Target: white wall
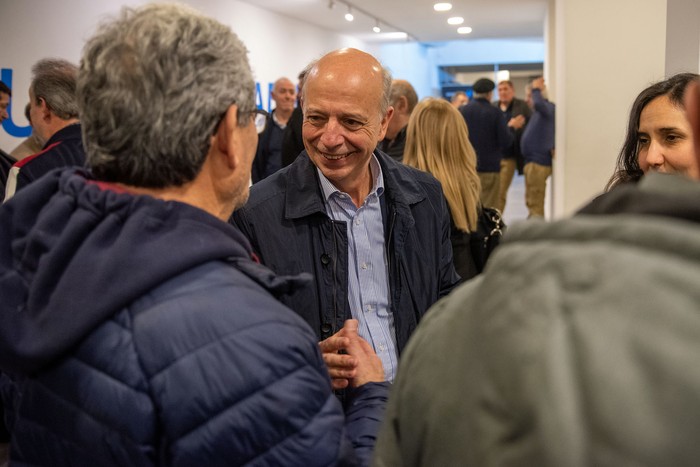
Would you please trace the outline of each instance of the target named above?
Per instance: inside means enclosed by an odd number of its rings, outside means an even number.
[[[0,42],[2,49],[0,68],[13,70],[13,82],[12,119],[19,127],[28,125],[22,111],[28,100],[27,93],[31,75],[31,66],[40,59],[47,57],[59,57],[78,63],[84,41],[94,33],[100,21],[119,12],[122,5],[134,6],[149,2],[133,0],[122,0],[118,2],[107,0],[27,0],[23,1],[3,1],[2,12],[0,16]],[[230,26],[246,44],[250,51],[249,58],[257,81],[261,83],[263,104],[267,107],[268,98],[267,94],[268,84],[283,76],[287,76],[295,82],[297,74],[312,60],[333,49],[350,46],[367,50],[368,46],[360,41],[261,9],[246,3],[233,0],[188,0],[180,3],[186,3]],[[0,147],[7,151],[12,149],[23,139],[11,137],[5,130],[0,130]]]
[[[426,47],[417,43],[401,43],[397,44],[385,44],[378,48],[376,57],[381,61],[383,66],[391,71],[394,79],[404,79],[410,82],[416,91],[419,99],[435,95],[432,83],[433,70],[435,67],[430,61]]]
[[[667,0],[667,26],[665,71],[668,76],[681,72],[697,72],[700,68],[700,0]]]
[[[554,101],[557,105],[556,126],[556,140],[557,156],[554,167],[554,213],[556,217],[570,214],[588,200],[602,191],[613,170],[618,152],[622,144],[630,107],[639,92],[651,83],[664,78],[666,31],[666,0],[574,0],[556,0],[555,66],[557,87]]]

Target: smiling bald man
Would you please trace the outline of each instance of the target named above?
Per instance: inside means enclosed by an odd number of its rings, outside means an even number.
[[[357,49],[340,49],[325,55],[312,66],[304,84],[302,103],[304,112],[303,135],[305,150],[291,165],[253,186],[248,204],[233,214],[232,220],[250,240],[261,261],[279,274],[312,273],[315,285],[281,297],[283,302],[302,316],[323,340],[341,329],[345,319],[353,317],[359,320],[359,334],[370,343],[382,360],[387,380],[394,380],[398,356],[423,315],[434,302],[451,291],[459,279],[453,267],[449,215],[440,185],[432,176],[400,164],[376,148],[384,137],[394,109],[390,104],[391,74],[372,56]],[[324,355],[338,387],[343,387],[343,374],[353,368],[334,367],[332,355]]]

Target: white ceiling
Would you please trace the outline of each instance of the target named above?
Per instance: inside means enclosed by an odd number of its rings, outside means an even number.
[[[409,34],[412,39],[422,42],[434,42],[474,38],[542,37],[548,0],[452,0],[452,11],[439,13],[433,10],[434,0],[333,0],[335,7],[329,8],[330,0],[242,0],[258,7],[323,27],[341,34],[353,36],[367,42],[378,41],[381,34],[376,34],[371,30],[378,18],[383,32],[398,29]],[[447,25],[447,18],[451,16],[462,16],[465,20],[463,26],[470,26],[474,31],[467,35],[461,35],[456,32],[457,26]],[[353,8],[354,22],[347,22],[344,18],[348,4]]]

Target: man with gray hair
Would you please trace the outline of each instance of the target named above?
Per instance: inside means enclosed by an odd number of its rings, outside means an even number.
[[[250,240],[261,261],[279,274],[288,275],[304,272],[313,274],[315,286],[285,295],[282,300],[309,323],[319,339],[324,339],[341,329],[346,318],[359,320],[359,334],[369,342],[382,360],[387,380],[394,380],[398,356],[423,315],[432,304],[450,291],[459,280],[453,265],[450,237],[450,218],[440,184],[430,175],[399,163],[375,148],[385,135],[394,110],[390,105],[391,74],[372,56],[357,49],[341,49],[326,54],[314,64],[306,77],[302,95],[304,152],[290,165],[252,187],[249,203],[235,213],[232,220]],[[346,385],[342,375],[350,369],[335,365],[336,350],[328,346],[325,354],[337,387]]]
[[[246,202],[256,140],[254,84],[245,46],[229,28],[186,7],[164,4],[124,10],[123,15],[101,26],[84,48],[77,90],[90,172],[80,167],[51,172],[0,207],[0,370],[5,376],[0,389],[10,416],[11,463],[26,465],[177,465],[265,465],[302,466],[367,464],[388,392],[380,360],[357,334],[357,322],[352,320],[321,346],[344,350],[333,359],[354,366],[344,375],[351,399],[346,414],[334,394],[318,341],[307,325],[275,298],[307,284],[309,277],[280,277],[255,261],[247,239],[226,222],[234,209]]]
[[[33,131],[43,146],[42,151],[15,163],[9,173],[5,193],[5,200],[9,199],[19,190],[56,168],[70,166],[83,166],[85,162],[85,154],[82,143],[76,95],[77,66],[65,60],[57,59],[42,59],[32,67],[33,76],[29,91],[30,113]]]
[[[385,137],[380,145],[380,149],[394,159],[400,162],[402,161],[406,140],[406,130],[410,116],[418,101],[417,94],[412,86],[408,81],[396,79],[392,81],[390,99],[390,103],[394,110],[391,118],[388,123]]]

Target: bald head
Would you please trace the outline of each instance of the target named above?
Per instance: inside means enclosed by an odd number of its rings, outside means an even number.
[[[393,110],[389,105],[390,75],[373,56],[356,49],[342,49],[327,54],[312,66],[306,78],[302,94],[303,120],[302,135],[307,153],[312,162],[334,186],[345,193],[349,194],[356,206],[360,207],[372,186],[370,160],[377,145],[384,137]]]
[[[294,84],[291,80],[285,77],[282,77],[275,81],[271,94],[272,99],[276,102],[276,110],[278,118],[283,117],[285,122],[293,110],[296,98],[296,88]]]
[[[352,86],[358,86],[366,89],[370,94],[372,101],[376,103],[381,117],[385,116],[389,106],[391,85],[391,75],[379,62],[376,58],[365,52],[352,48],[344,48],[330,52],[317,61],[307,74],[304,84],[304,89],[311,84],[326,81],[328,85],[335,81],[338,93],[343,93],[343,86],[339,83],[345,83]]]

